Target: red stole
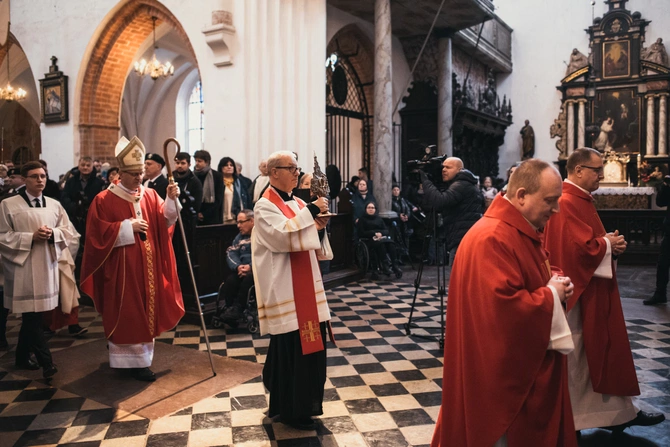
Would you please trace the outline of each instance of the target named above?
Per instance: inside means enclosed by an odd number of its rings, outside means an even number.
[[[303,356],[324,350],[324,346],[320,331],[319,318],[314,287],[312,266],[309,251],[290,252],[293,292]],[[284,216],[290,219],[295,217],[295,213],[283,200],[273,188],[268,188],[262,196],[277,206]],[[307,205],[302,200],[296,197],[295,200],[301,210]]]

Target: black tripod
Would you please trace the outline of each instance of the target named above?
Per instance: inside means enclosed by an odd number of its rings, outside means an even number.
[[[445,237],[438,234],[438,228],[441,227],[441,217],[438,212],[432,211],[430,218],[426,221],[432,221],[432,231],[427,232],[424,238],[421,256],[421,260],[414,283],[415,289],[409,317],[405,327],[406,335],[410,336],[412,335],[421,338],[438,341],[440,349],[444,349],[445,331],[445,306],[446,286],[446,258],[447,254]],[[412,328],[422,328],[416,322],[432,318],[435,314],[428,315],[413,319],[418,292],[421,285],[423,270],[431,241],[435,242],[437,274],[437,286],[440,299],[440,333],[439,337],[432,335],[412,334]],[[437,329],[434,327],[424,327],[424,329]]]

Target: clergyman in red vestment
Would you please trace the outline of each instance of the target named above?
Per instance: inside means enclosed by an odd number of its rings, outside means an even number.
[[[567,162],[568,177],[564,182],[559,214],[551,218],[545,230],[545,243],[551,263],[564,271],[574,282],[575,290],[567,306],[569,323],[576,349],[568,356],[569,385],[576,430],[599,427],[621,430],[631,425],[653,425],[664,420],[663,414],[651,414],[637,410],[630,397],[640,394],[617,284],[614,258],[626,250],[626,241],[618,232],[606,233],[593,202],[591,193],[599,188],[599,183],[604,177],[603,161],[600,152],[590,148],[579,148],[570,155]]]
[[[532,159],[522,163],[511,177],[506,196],[498,194],[482,218],[467,232],[460,245],[450,276],[444,357],[442,404],[431,447],[529,446],[540,447],[577,446],[569,399],[565,356],[573,347],[562,303],[571,296],[573,287],[569,279],[551,269],[538,232],[558,209],[558,199],[561,194],[561,177],[554,167],[540,160]]]
[[[180,194],[177,184],[168,186],[168,198],[165,203],[154,190],[145,188],[141,184],[143,174],[145,149],[140,140],[136,137],[129,141],[123,137],[117,145],[115,154],[120,168],[120,181],[96,196],[89,209],[87,221],[87,237],[82,264],[81,289],[93,299],[97,310],[102,315],[105,334],[108,341],[111,368],[129,369],[136,380],[155,381],[155,375],[149,368],[153,359],[155,337],[177,325],[184,313],[182,297],[171,240],[171,227],[177,219],[178,207],[174,199]]]

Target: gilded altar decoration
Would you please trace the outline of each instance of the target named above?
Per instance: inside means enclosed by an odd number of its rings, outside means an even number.
[[[630,161],[630,155],[619,153],[609,150],[603,154],[604,170],[604,180],[600,183],[604,186],[624,186],[628,185],[627,170],[627,165]]]
[[[567,119],[565,109],[565,104],[563,104],[560,109],[558,117],[550,127],[550,137],[552,138],[559,137],[555,144],[556,148],[559,152],[559,160],[564,160],[568,158],[566,142],[567,126]]]

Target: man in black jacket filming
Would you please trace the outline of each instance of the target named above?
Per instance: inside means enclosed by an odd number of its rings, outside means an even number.
[[[665,176],[663,182],[659,188],[657,193],[656,202],[657,206],[662,207],[667,206],[666,215],[663,222],[663,226],[664,236],[661,244],[657,267],[656,288],[652,297],[642,302],[646,305],[654,305],[667,303],[667,286],[669,281],[670,259],[670,176]]]
[[[460,241],[473,224],[482,216],[483,208],[483,197],[477,183],[477,178],[469,171],[465,169],[462,160],[456,157],[449,157],[442,162],[442,180],[445,184],[445,188],[438,189],[423,171],[419,171],[424,193],[424,208],[433,210],[442,214],[444,224],[444,233],[446,237],[446,247],[450,254],[450,265],[453,265],[454,258]]]

